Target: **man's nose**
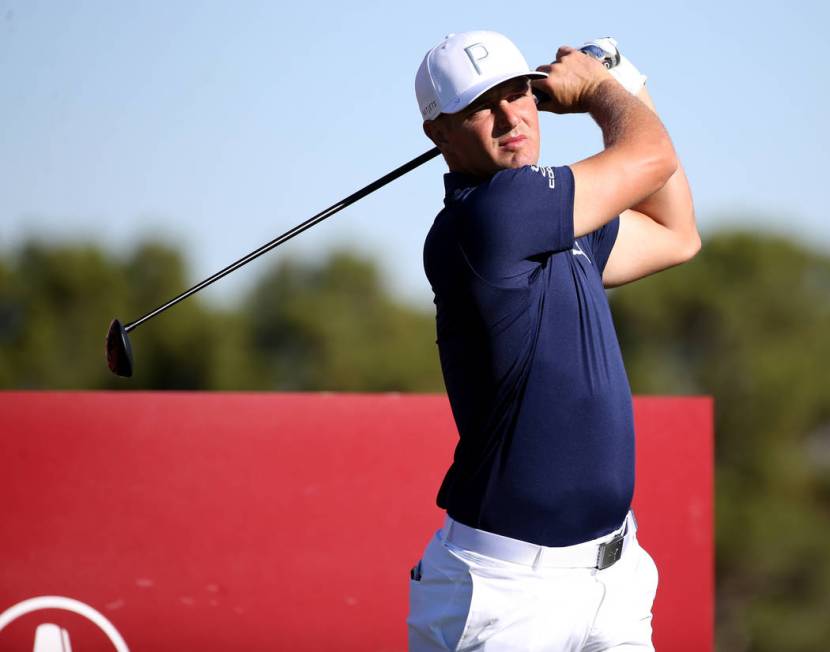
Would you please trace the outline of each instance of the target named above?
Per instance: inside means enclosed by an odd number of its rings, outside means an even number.
[[[516,127],[520,122],[516,108],[509,102],[504,100],[499,102],[496,109],[496,126],[501,130],[509,131]]]

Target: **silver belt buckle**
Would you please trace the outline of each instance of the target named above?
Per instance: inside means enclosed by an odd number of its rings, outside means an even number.
[[[607,542],[599,545],[598,557],[596,567],[599,570],[603,570],[611,566],[621,558],[624,540],[624,534],[619,534]]]

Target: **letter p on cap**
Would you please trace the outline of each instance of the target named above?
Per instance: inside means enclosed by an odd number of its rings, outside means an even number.
[[[476,71],[480,76],[482,72],[477,62],[487,57],[489,53],[486,47],[481,43],[477,43],[464,48],[465,52],[470,60]]]

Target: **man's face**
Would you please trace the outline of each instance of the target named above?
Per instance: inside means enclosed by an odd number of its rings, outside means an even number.
[[[434,120],[424,124],[425,133],[439,146],[451,170],[486,178],[501,169],[515,168],[537,163],[539,155],[539,140],[538,114],[529,82],[525,77],[507,81],[495,87],[480,97],[468,107],[456,114],[443,114]]]

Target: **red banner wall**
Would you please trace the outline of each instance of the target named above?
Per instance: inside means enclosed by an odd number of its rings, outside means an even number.
[[[34,393],[0,392],[0,613],[34,596],[67,596],[90,606],[112,623],[131,650],[328,650],[392,651],[406,648],[405,620],[409,569],[443,518],[433,501],[457,437],[445,396],[393,395],[158,393]],[[661,573],[654,622],[657,650],[700,652],[712,649],[713,595],[712,514],[712,405],[707,398],[636,398],[635,403],[638,472],[635,505],[640,523],[639,539],[655,558]],[[0,631],[0,651],[32,651],[35,627],[48,622],[65,628],[75,651],[112,650],[113,646],[101,630],[79,614],[50,608],[20,616]]]

